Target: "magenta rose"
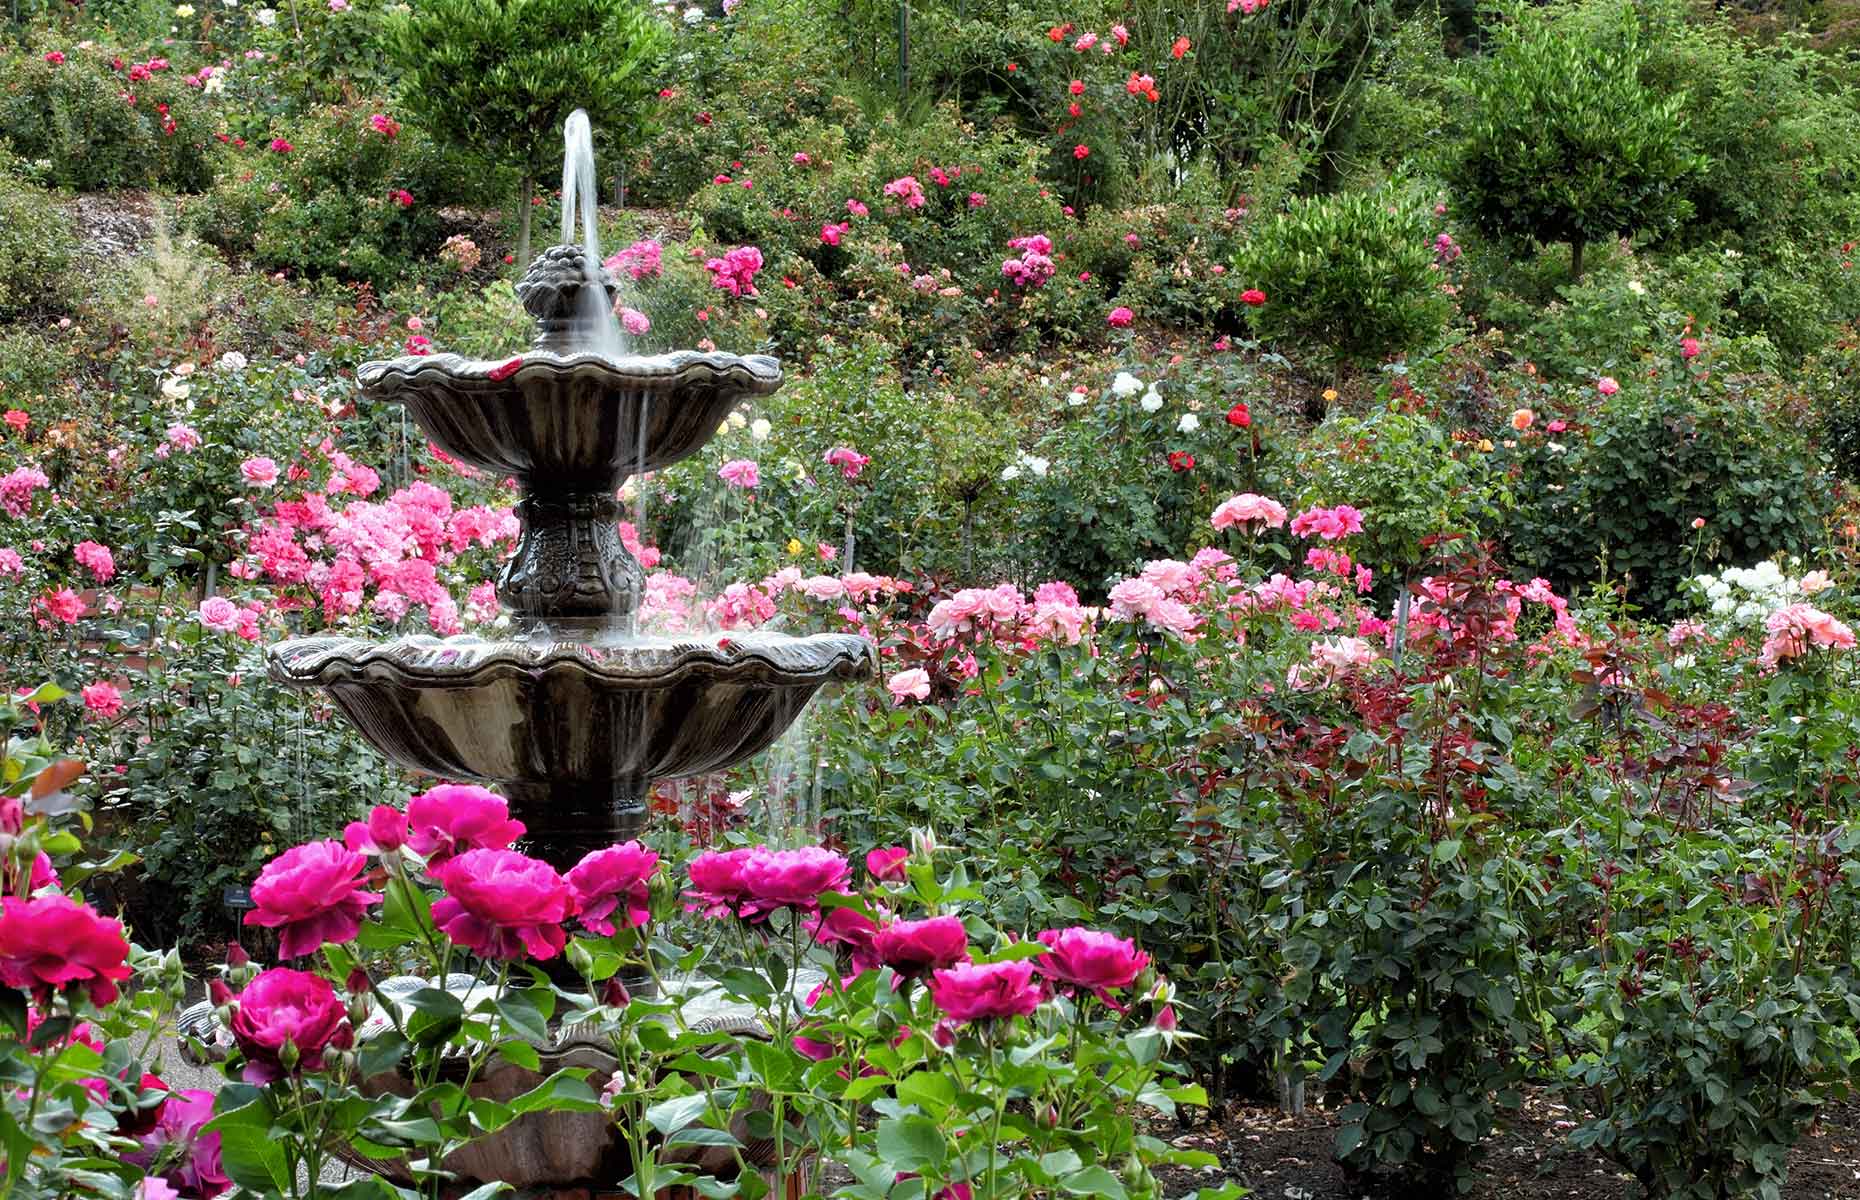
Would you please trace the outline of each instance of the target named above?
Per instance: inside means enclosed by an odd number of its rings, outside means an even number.
[[[477,849],[504,849],[526,832],[523,823],[509,819],[507,801],[481,786],[446,784],[411,798],[406,813],[411,829],[406,844],[428,861],[429,870],[461,853]]]
[[[101,1007],[114,1001],[120,993],[117,984],[133,974],[126,962],[128,947],[120,922],[99,916],[93,909],[58,892],[26,899],[8,898],[0,903],[0,983],[43,996],[51,991],[78,986],[85,988],[92,1003]]]
[[[844,856],[818,846],[771,852],[764,847],[744,861],[742,879],[750,898],[747,908],[757,914],[766,914],[785,907],[810,912],[816,910],[821,893],[843,891],[850,881],[851,866]]]
[[[1109,990],[1129,986],[1149,964],[1150,956],[1136,948],[1134,942],[1111,933],[1072,926],[1063,930],[1048,930],[1038,934],[1038,940],[1049,948],[1049,953],[1039,956],[1036,961],[1042,973],[1053,982],[1090,991],[1109,1004],[1115,1004],[1108,994]]]
[[[650,921],[649,882],[657,868],[659,856],[636,841],[629,842],[589,853],[567,873],[566,879],[577,906],[581,925],[594,932],[610,936],[616,931],[612,916],[624,900],[626,907],[624,926],[641,927]]]
[[[396,851],[408,841],[408,820],[404,813],[390,806],[379,805],[372,808],[366,822],[349,822],[345,828],[344,843],[349,850],[359,853],[386,854]]]
[[[576,912],[569,884],[548,864],[515,851],[496,849],[467,850],[431,873],[448,893],[431,907],[435,923],[455,943],[490,959],[521,959],[527,954],[544,961],[560,953],[567,939],[561,924]]]
[[[685,893],[688,899],[686,912],[701,912],[708,917],[738,914],[749,898],[744,875],[745,863],[759,848],[744,848],[726,851],[708,851],[693,858],[686,866],[693,887]]]
[[[1041,991],[1033,982],[1033,965],[1024,960],[963,966],[936,971],[930,978],[929,987],[934,1003],[955,1021],[963,1022],[1031,1014],[1041,1002]]]
[[[953,916],[940,916],[916,920],[897,921],[878,931],[872,946],[879,961],[904,977],[919,977],[932,970],[968,962],[969,951],[966,931],[960,919]]]
[[[244,919],[245,925],[279,929],[281,957],[288,959],[316,952],[323,944],[341,944],[354,939],[369,906],[381,901],[381,895],[364,890],[360,878],[368,860],[331,839],[293,847],[266,864],[250,891],[255,907]]]
[[[854,977],[878,963],[873,944],[880,928],[873,919],[856,909],[848,907],[835,907],[810,916],[805,923],[806,931],[822,945],[844,945],[850,949]]]
[[[906,865],[910,852],[905,846],[871,850],[865,858],[866,869],[873,879],[880,882],[903,882],[906,878]]]
[[[147,1165],[169,1144],[181,1147],[182,1157],[168,1168],[163,1179],[185,1196],[211,1199],[230,1189],[232,1183],[223,1168],[219,1133],[202,1131],[214,1115],[214,1092],[197,1089],[170,1092],[162,1104],[153,1128],[139,1138],[144,1149],[141,1153],[125,1156],[126,1160]]]
[[[301,1070],[321,1070],[325,1051],[345,1049],[353,1042],[343,1002],[327,979],[312,973],[279,967],[260,972],[235,999],[230,1030],[246,1060],[243,1076],[246,1082],[259,1084],[273,1082]],[[287,1045],[295,1052],[295,1066],[285,1066]]]

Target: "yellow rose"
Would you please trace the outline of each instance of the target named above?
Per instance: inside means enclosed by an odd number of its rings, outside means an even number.
[[[801,542],[797,539],[791,538],[786,546],[787,553],[792,556],[801,554],[804,548]]]

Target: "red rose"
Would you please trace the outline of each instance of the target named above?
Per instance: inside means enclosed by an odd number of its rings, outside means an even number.
[[[133,974],[126,962],[128,947],[120,922],[99,916],[93,909],[60,893],[25,899],[9,898],[0,903],[0,984],[42,995],[74,985],[84,985],[93,1004],[100,1006],[113,1002],[119,994],[117,984]]]

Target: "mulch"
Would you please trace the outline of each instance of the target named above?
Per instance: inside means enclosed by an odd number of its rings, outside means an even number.
[[[1405,1194],[1388,1180],[1350,1181],[1330,1154],[1338,1124],[1334,1111],[1314,1108],[1294,1117],[1272,1108],[1247,1107],[1234,1110],[1223,1121],[1171,1138],[1175,1146],[1217,1153],[1223,1166],[1197,1171],[1175,1169],[1158,1173],[1166,1196],[1183,1197],[1226,1178],[1244,1185],[1257,1200],[1392,1200]],[[1637,1193],[1633,1178],[1597,1153],[1570,1148],[1565,1135],[1576,1115],[1544,1093],[1531,1093],[1508,1127],[1493,1138],[1475,1169],[1477,1180],[1467,1196],[1474,1200],[1628,1200]],[[1793,1149],[1783,1200],[1860,1200],[1860,1103],[1829,1106],[1817,1126]],[[1439,1186],[1424,1194],[1431,1200],[1445,1200]]]

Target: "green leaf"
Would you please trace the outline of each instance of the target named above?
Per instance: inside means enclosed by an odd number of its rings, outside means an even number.
[[[917,1106],[933,1117],[943,1116],[956,1102],[956,1089],[954,1083],[944,1074],[928,1071],[916,1071],[897,1082],[896,1093],[899,1100]]]
[[[220,1135],[222,1165],[228,1176],[243,1190],[261,1195],[284,1193],[292,1184],[282,1141],[274,1137],[270,1112],[265,1101],[261,1100],[216,1116],[205,1128]]]
[[[1122,1182],[1102,1166],[1090,1165],[1060,1180],[1058,1185],[1066,1193],[1079,1196],[1106,1197],[1110,1200],[1127,1200],[1127,1192]]]
[[[920,1114],[908,1114],[902,1117],[883,1120],[879,1123],[876,1139],[876,1153],[893,1171],[923,1173],[927,1171],[940,1171],[948,1160],[948,1147],[944,1134],[934,1121]]]

